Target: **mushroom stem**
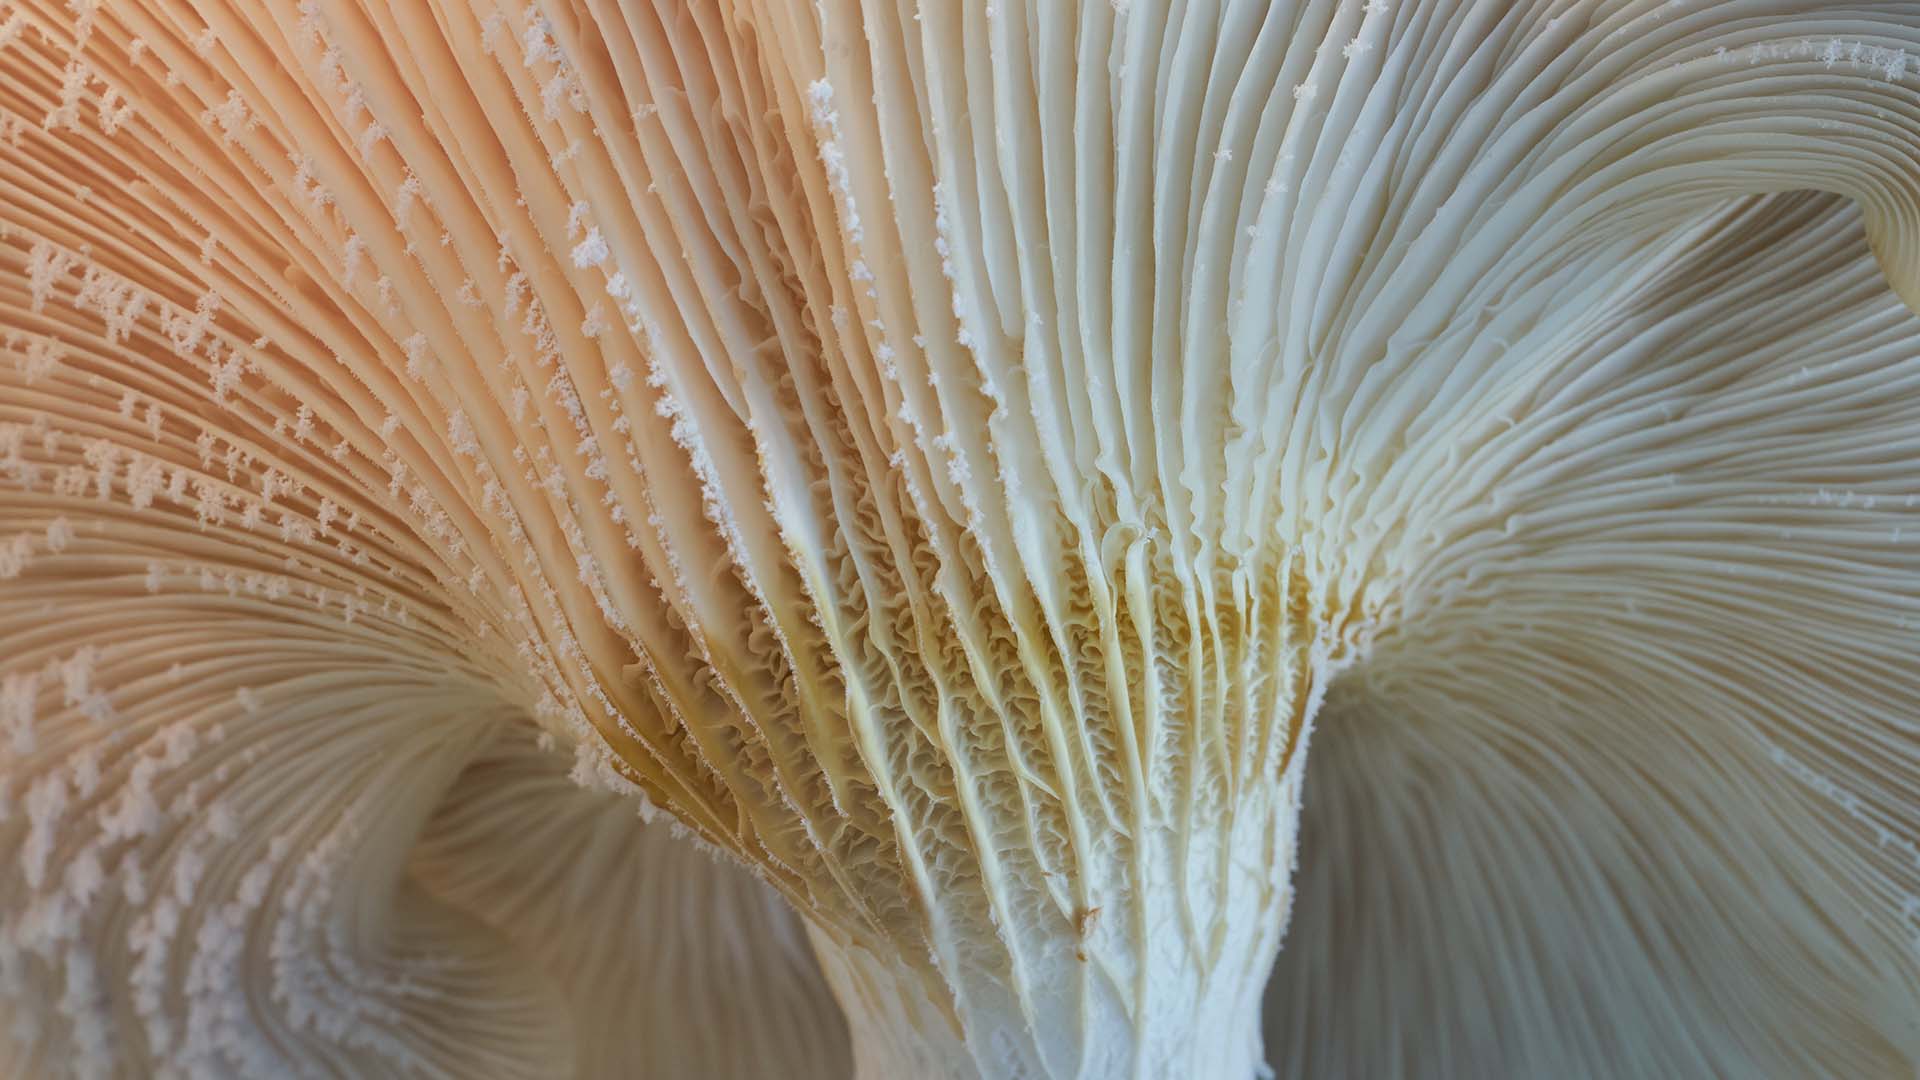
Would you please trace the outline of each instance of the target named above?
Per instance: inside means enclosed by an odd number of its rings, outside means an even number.
[[[848,1019],[857,1080],[895,1076],[927,1077],[933,1080],[970,1080],[981,1075],[956,1025],[951,1001],[935,1001],[917,972],[901,970],[898,965],[858,945],[842,944],[816,928],[811,935],[824,973]],[[1001,1018],[982,1017],[983,1022]]]
[[[946,955],[968,958],[930,976],[905,961],[910,951],[845,939],[816,925],[811,936],[825,974],[847,1016],[858,1078],[1104,1077],[1254,1076],[1264,1060],[1259,1015],[1262,991],[1280,947],[1289,911],[1303,754],[1295,754],[1282,777],[1243,791],[1221,820],[1182,836],[1174,829],[1156,829],[1143,851],[1140,887],[1064,919],[1019,928],[1020,946],[1002,929],[986,940],[940,941]]]

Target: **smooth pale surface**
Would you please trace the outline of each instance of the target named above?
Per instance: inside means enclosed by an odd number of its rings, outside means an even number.
[[[1122,3],[183,2],[8,0],[0,12],[0,648],[8,702],[7,979],[30,1053],[263,1067],[263,1054],[503,1074],[606,1060],[565,1026],[606,1006],[543,988],[586,949],[532,902],[547,865],[523,838],[601,833],[557,782],[496,808],[463,776],[502,746],[574,754],[574,778],[659,809],[746,862],[808,918],[847,997],[903,986],[901,1015],[852,1003],[861,1067],[879,1073],[920,1036],[958,1073],[1151,1076],[1242,1069],[1257,1057],[1256,997],[1287,920],[1307,736],[1326,692],[1327,776],[1309,779],[1301,910],[1267,1030],[1285,1070],[1597,1071],[1630,1044],[1649,1070],[1898,1073],[1915,1049],[1920,562],[1915,322],[1895,297],[1920,298],[1920,15],[1899,4],[1613,0]],[[578,871],[608,913],[634,884],[613,855]],[[471,843],[436,849],[438,823],[469,821]],[[161,732],[190,716],[194,745],[170,750]]]

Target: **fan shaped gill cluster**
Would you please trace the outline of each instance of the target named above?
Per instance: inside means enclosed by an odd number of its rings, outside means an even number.
[[[1253,1017],[1288,915],[1306,743],[1330,686],[1353,685],[1355,732],[1434,727],[1379,722],[1388,705],[1479,717],[1469,748],[1548,691],[1654,731],[1655,699],[1597,689],[1651,671],[1743,768],[1857,777],[1856,809],[1767,833],[1789,847],[1843,836],[1837,886],[1763,904],[1835,987],[1845,963],[1907,927],[1915,691],[1887,637],[1839,662],[1853,626],[1913,610],[1912,559],[1896,540],[1912,329],[1895,297],[1920,298],[1919,19],[1877,6],[1570,0],[1537,3],[639,4],[605,1],[3,2],[0,45],[0,470],[0,628],[23,806],[0,839],[43,868],[13,894],[43,906],[5,956],[58,998],[74,1039],[100,1053],[136,1017],[152,1055],[261,1063],[293,1036],[240,1037],[261,1016],[393,1063],[537,1062],[607,975],[540,985],[511,973],[539,936],[482,882],[489,843],[457,845],[458,873],[434,861],[496,755],[543,778],[497,810],[574,819],[541,744],[573,756],[575,779],[663,810],[701,842],[735,855],[806,917],[868,1072],[1230,1076],[1261,1060]],[[153,918],[126,835],[64,824],[93,798],[136,798],[141,753],[215,778],[181,788],[179,843],[221,843],[201,796],[325,784],[324,813],[292,801],[219,864],[244,877],[300,817],[358,867],[312,873],[393,900],[368,930],[302,878],[283,890],[340,956],[382,959],[335,1002],[224,1000],[190,972],[155,979],[209,1018],[102,988],[84,918]],[[1782,316],[1777,343],[1714,344],[1768,295],[1737,235],[1774,229],[1785,252],[1815,233],[1841,238],[1769,272],[1855,324]],[[1759,525],[1826,477],[1875,502],[1826,553],[1754,559]],[[1420,834],[1352,758],[1323,804],[1386,847]],[[1731,578],[1689,593],[1690,557],[1654,535],[1734,544],[1754,574],[1794,574],[1783,596]],[[1875,1031],[1880,1056],[1911,951],[1881,962],[1834,1029]],[[476,1004],[443,1025],[358,1023],[352,1002],[465,998]],[[1853,676],[1846,723],[1807,732],[1813,654]],[[1669,618],[1586,620],[1579,584],[1621,572],[1620,596]],[[1782,613],[1820,631],[1797,659],[1755,626]],[[1792,436],[1812,466],[1749,500]],[[168,750],[166,724],[190,711],[214,751]],[[1327,872],[1392,915],[1392,881]],[[1753,629],[1755,650],[1709,648],[1723,625]],[[1805,912],[1867,896],[1838,929]],[[618,827],[593,861],[617,884]],[[1532,744],[1585,737],[1542,721]],[[184,870],[179,905],[212,888]],[[1735,962],[1701,992],[1732,994]],[[1776,684],[1741,681],[1777,659]]]

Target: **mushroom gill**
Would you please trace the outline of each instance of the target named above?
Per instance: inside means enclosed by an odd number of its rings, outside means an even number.
[[[750,882],[638,823],[655,810],[744,865],[800,912],[863,1076],[1206,1076],[1595,1071],[1889,1074],[1920,1060],[1920,674],[1920,392],[1920,127],[1920,13],[1903,4],[1561,0],[879,3],[408,0],[0,0],[0,720],[4,720],[0,973],[14,1062],[100,1072],[726,1075],[844,1068],[845,1048],[787,918]]]

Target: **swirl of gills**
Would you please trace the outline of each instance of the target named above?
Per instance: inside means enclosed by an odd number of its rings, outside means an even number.
[[[1920,319],[1920,9],[1907,3],[1680,0],[725,0],[0,0],[0,1072],[99,1075],[1112,1077],[1905,1074],[1920,1051]]]

